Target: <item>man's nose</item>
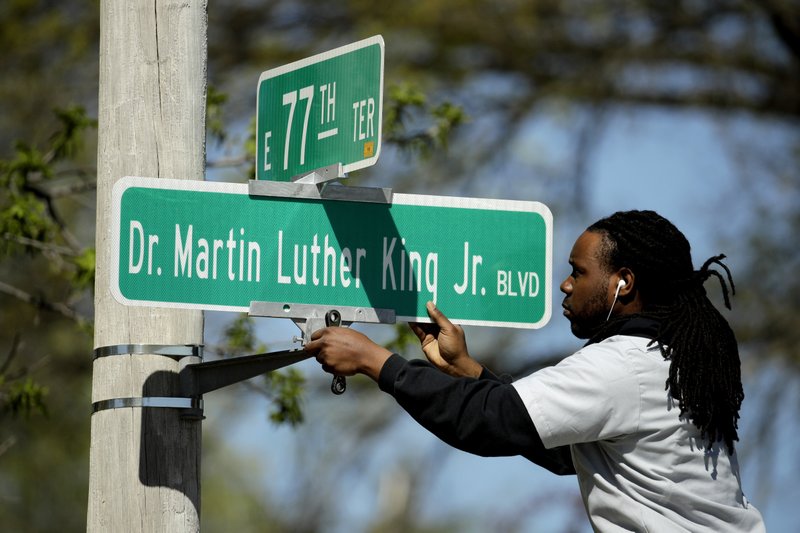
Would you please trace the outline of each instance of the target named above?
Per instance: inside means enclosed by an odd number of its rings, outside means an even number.
[[[560,285],[560,289],[564,294],[568,294],[572,292],[573,288],[572,284],[569,279],[570,278],[566,278]]]

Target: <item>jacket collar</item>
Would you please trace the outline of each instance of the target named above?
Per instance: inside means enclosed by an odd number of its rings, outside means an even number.
[[[657,337],[660,327],[660,322],[652,318],[639,315],[631,315],[630,317],[620,318],[609,323],[587,342],[586,345],[600,342],[614,335],[624,335],[641,337],[653,340]]]

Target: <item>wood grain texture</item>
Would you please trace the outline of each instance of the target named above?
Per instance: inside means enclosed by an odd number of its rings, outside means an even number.
[[[131,2],[101,1],[100,73],[98,150],[95,315],[95,347],[122,344],[201,344],[203,337],[202,312],[124,306],[115,301],[109,289],[111,260],[116,238],[110,233],[111,193],[115,181],[126,175],[199,180],[204,178],[207,14],[205,1],[138,0]],[[199,531],[201,422],[181,419],[181,409],[127,408],[104,410],[91,416],[90,485],[87,531]],[[179,395],[177,380],[180,362],[158,355],[123,355],[97,358],[93,365],[92,402],[115,398]]]

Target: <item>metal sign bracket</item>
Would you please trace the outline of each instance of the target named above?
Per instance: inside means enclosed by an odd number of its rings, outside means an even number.
[[[354,322],[394,324],[396,320],[395,311],[391,309],[369,308],[342,306],[330,306],[253,301],[250,306],[250,316],[281,318],[291,318],[302,334],[302,338],[293,338],[303,344],[309,341],[313,332],[326,326],[347,327]],[[341,394],[345,391],[346,385],[344,376],[335,375],[331,385],[331,391],[335,394]]]
[[[245,356],[184,365],[181,375],[181,383],[184,393],[190,398],[199,398],[204,394],[293,364],[311,357],[301,348]],[[395,323],[395,310],[354,307],[321,306],[317,305],[277,303],[273,302],[251,302],[249,316],[266,317],[291,318],[301,331],[303,344],[309,340],[313,332],[327,325],[336,325],[347,326],[355,322],[378,323],[390,324]],[[335,376],[331,389],[338,394],[344,391],[344,380],[339,376]]]
[[[346,186],[336,183],[346,175],[342,173],[342,163],[337,163],[295,177],[289,182],[262,180],[250,180],[248,186],[249,196],[275,197],[364,202],[369,203],[392,204],[392,188],[363,187],[359,186]]]

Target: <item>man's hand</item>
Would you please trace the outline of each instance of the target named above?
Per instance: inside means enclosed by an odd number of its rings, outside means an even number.
[[[444,372],[457,377],[479,377],[482,371],[482,366],[469,356],[467,349],[463,328],[452,323],[430,300],[425,307],[434,324],[418,323],[409,323],[412,330],[420,340],[423,351],[430,362]]]
[[[304,346],[305,351],[315,356],[322,365],[323,370],[329,373],[345,376],[351,376],[357,373],[362,373],[377,381],[382,367],[385,362],[392,354],[389,350],[375,343],[362,333],[345,327],[328,327],[315,331],[311,336],[311,341]]]

